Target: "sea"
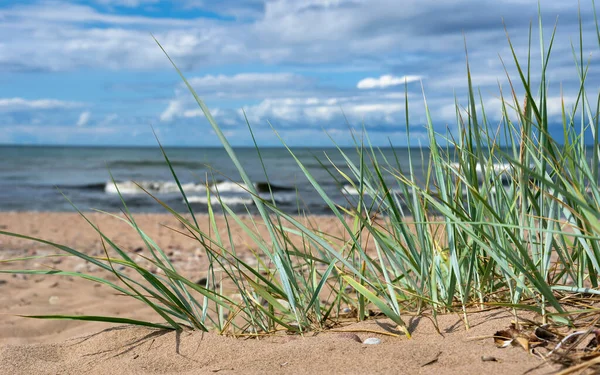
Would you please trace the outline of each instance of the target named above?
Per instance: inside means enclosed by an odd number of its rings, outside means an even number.
[[[155,200],[152,195],[178,212],[187,212],[187,206],[159,147],[126,147],[0,146],[0,211],[57,211],[74,212],[76,208],[83,211],[98,210],[114,212],[122,210],[125,203],[131,212],[166,212],[165,208]],[[194,212],[207,213],[209,206],[207,188],[210,194],[210,205],[216,211],[222,210],[222,202],[238,213],[257,213],[256,207],[234,164],[223,148],[166,148],[166,152]],[[278,208],[288,213],[303,213],[319,215],[331,215],[331,210],[307,178],[290,152],[284,148],[260,148],[260,158],[256,148],[234,148],[235,153],[253,184],[263,198],[270,199],[270,191]],[[296,148],[291,151],[335,204],[349,206],[357,196],[343,176],[353,176],[340,151],[335,148]],[[408,172],[408,149],[380,149],[377,154],[399,163]],[[427,150],[412,150],[414,171],[418,179],[423,179],[423,162],[429,158]],[[355,164],[359,159],[355,149],[341,149]]]

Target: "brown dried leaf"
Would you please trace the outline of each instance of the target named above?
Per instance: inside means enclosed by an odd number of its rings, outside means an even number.
[[[523,335],[518,335],[517,338],[516,336],[512,342],[512,343],[514,346],[518,346],[522,347],[525,351],[529,352],[530,348],[530,345],[529,338]]]
[[[534,330],[534,334],[537,339],[544,341],[552,341],[556,340],[558,336],[552,332],[548,329],[548,324],[543,326],[538,327]]]
[[[599,349],[600,337],[600,331],[596,330],[595,332],[594,330],[594,336],[586,346],[584,350],[587,352],[593,351],[597,351]]]
[[[502,331],[497,331],[494,335],[494,342],[498,348],[504,348],[510,346],[514,338],[513,332],[510,330],[500,330]]]

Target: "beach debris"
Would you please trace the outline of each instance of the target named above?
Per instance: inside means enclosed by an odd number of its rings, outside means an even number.
[[[233,368],[218,368],[220,369],[215,369],[211,370],[211,372],[216,373],[222,371],[232,371],[235,369]]]
[[[438,360],[442,353],[440,350],[432,359],[426,362],[419,367],[424,367],[435,363],[439,361]]]
[[[544,345],[549,341],[541,337],[554,337],[552,333],[545,328],[538,331],[537,334],[533,332],[528,333],[522,330],[516,328],[515,324],[511,324],[509,328],[505,330],[497,331],[493,337],[495,343],[498,348],[504,348],[510,346],[519,346],[529,353],[534,348],[541,345]]]
[[[377,338],[366,338],[362,343],[366,345],[377,345],[382,343],[381,339]]]
[[[564,371],[557,373],[562,375],[571,374],[581,370],[588,370],[592,373],[600,373],[600,330],[596,327],[597,317],[588,329],[571,332],[567,334],[559,331],[557,326],[547,324],[538,325],[533,322],[524,323],[525,328],[517,329],[515,323],[505,330],[497,331],[493,336],[494,342],[499,349],[511,346],[521,347],[530,354],[566,367]],[[497,359],[482,357],[482,361],[492,361],[501,362]]]
[[[57,296],[51,296],[49,299],[49,304],[53,305],[57,305],[59,302],[59,297]]]
[[[514,324],[511,324],[510,328],[494,333],[494,342],[498,348],[505,348],[509,346],[518,346],[522,348],[527,352],[530,353],[532,348],[541,345],[545,344],[545,341],[539,339],[533,334],[527,334],[523,331],[516,328]]]
[[[586,346],[584,350],[585,352],[597,351],[599,347],[600,339],[600,330],[595,330],[594,332],[594,336]]]
[[[499,362],[499,361],[496,357],[490,356],[482,356],[481,359],[484,362]]]
[[[517,332],[515,332],[515,330],[511,328],[511,329],[504,330],[498,331],[494,334],[494,342],[498,348],[503,348],[507,347],[511,345]]]
[[[539,327],[538,327],[534,330],[534,334],[537,339],[544,341],[552,341],[557,339],[557,335],[553,333],[549,330],[549,326],[550,325],[546,324]]]
[[[583,335],[586,335],[590,332],[586,331],[576,331],[564,337],[548,355],[552,354],[563,347],[569,347],[577,343],[579,337]]]

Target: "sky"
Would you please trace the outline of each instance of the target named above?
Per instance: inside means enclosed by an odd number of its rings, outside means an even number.
[[[541,67],[537,0],[180,0],[0,1],[0,144],[99,145],[156,146],[153,128],[163,144],[170,146],[219,146],[219,141],[188,90],[154,39],[154,35],[206,104],[232,145],[253,145],[246,121],[247,117],[259,145],[319,146],[352,144],[352,130],[365,129],[374,145],[426,144],[426,100],[436,132],[456,134],[456,103],[462,108],[468,103],[465,42],[473,81],[491,126],[499,126],[502,112],[500,92],[510,97],[509,73],[518,95],[522,96],[506,31],[520,60],[526,65],[530,26],[532,22],[532,81],[538,84]],[[572,48],[579,50],[578,4],[576,0],[540,0],[544,46],[548,47],[555,23],[557,27],[548,72],[548,109],[554,133],[560,133],[561,100],[569,109],[575,102],[580,82]],[[581,0],[584,58],[590,66],[586,85],[594,103],[600,86],[599,45],[591,0]],[[410,139],[406,132],[405,89],[408,93]]]

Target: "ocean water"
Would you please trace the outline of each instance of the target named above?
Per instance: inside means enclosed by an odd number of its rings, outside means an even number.
[[[120,210],[123,206],[116,189],[122,193],[129,209],[134,212],[167,212],[157,202],[132,182],[136,182],[177,211],[186,212],[185,204],[159,148],[44,147],[38,146],[0,146],[0,211],[75,211],[63,194],[82,210],[100,209],[113,212]],[[211,192],[211,203],[216,211],[221,210],[217,195],[235,211],[256,213],[256,209],[249,195],[241,184],[239,174],[223,148],[169,148],[166,152],[196,213],[206,213],[208,208],[207,181]],[[269,197],[269,182],[278,207],[289,213],[303,212],[321,215],[331,214],[325,203],[309,182],[287,150],[280,148],[262,148],[261,154],[268,177],[268,181],[255,148],[238,148],[234,150],[250,178],[264,197]],[[354,195],[344,186],[344,182],[332,163],[340,167],[342,172],[351,175],[337,149],[304,148],[292,150],[332,199],[338,204],[347,205]],[[408,170],[408,149],[396,149],[401,168]],[[416,177],[422,179],[421,150],[414,154]],[[394,150],[384,148],[383,154],[394,161]],[[357,161],[356,151],[344,149],[352,158]],[[117,182],[116,186],[111,182],[110,173]],[[340,180],[336,182],[331,173]]]

